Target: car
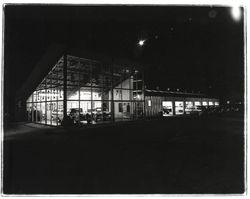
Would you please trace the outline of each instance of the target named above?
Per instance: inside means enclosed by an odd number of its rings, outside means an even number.
[[[101,107],[98,107],[94,109],[88,109],[87,113],[90,115],[92,115],[93,120],[98,121],[105,120],[103,121],[111,120],[111,112],[107,111],[103,111]]]
[[[172,115],[172,109],[170,108],[163,108],[162,112],[162,116],[167,116]]]
[[[186,107],[185,112],[187,114],[193,114],[195,111],[195,107]]]
[[[190,107],[186,107],[185,112],[186,114],[195,115],[199,115],[199,116],[203,114],[203,110],[202,106],[194,106]]]
[[[77,121],[85,120],[83,119],[85,119],[84,115],[86,114],[83,114],[82,108],[71,108],[68,115],[70,115],[68,116],[76,122]]]
[[[111,120],[111,112],[107,111],[103,111],[103,119],[104,121],[108,121]]]
[[[62,122],[63,118],[63,110],[61,109],[57,110],[59,111],[56,110],[52,111],[52,117],[51,115],[52,119],[52,120],[56,121],[57,119],[58,122]]]

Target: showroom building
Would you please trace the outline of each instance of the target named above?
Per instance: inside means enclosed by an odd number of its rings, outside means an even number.
[[[21,105],[17,107],[17,115],[22,109],[24,113],[27,121],[48,125],[59,126],[66,120],[79,125],[90,124],[107,123],[121,121],[126,121],[142,119],[146,117],[152,117],[161,115],[166,116],[171,116],[185,114],[195,111],[200,106],[215,106],[219,105],[218,99],[208,98],[205,95],[182,92],[176,92],[153,90],[145,89],[143,67],[138,64],[122,59],[116,59],[94,53],[87,51],[63,51],[59,48],[47,52],[35,68],[21,89],[17,94],[17,100],[22,104],[21,101],[25,101],[23,110]]]
[[[144,90],[143,73],[139,65],[120,59],[112,59],[95,54],[94,59],[84,53],[87,58],[83,58],[79,56],[72,56],[72,51],[62,55],[34,90],[28,98],[26,102],[26,114],[27,120],[32,122],[55,126],[61,125],[64,117],[70,119],[75,123],[83,125],[89,123],[106,123],[142,119],[144,116]]]

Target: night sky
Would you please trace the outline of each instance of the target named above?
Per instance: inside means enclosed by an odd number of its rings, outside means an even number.
[[[200,91],[219,98],[223,100],[230,99],[242,100],[244,92],[244,35],[243,14],[238,22],[233,19],[229,7],[208,7],[188,6],[184,7],[162,6],[68,6],[43,6],[5,6],[5,27],[4,31],[5,41],[4,53],[5,57],[5,76],[7,87],[7,92],[12,98],[29,75],[31,71],[50,45],[54,43],[59,43],[69,46],[89,48],[101,52],[107,52],[112,55],[124,57],[141,63],[144,67],[146,84],[147,88],[154,89],[158,86],[162,90],[169,88],[173,90],[178,89],[196,92]],[[139,39],[146,39],[145,45],[141,48],[138,44]]]

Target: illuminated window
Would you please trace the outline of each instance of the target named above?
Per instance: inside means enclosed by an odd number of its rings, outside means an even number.
[[[175,101],[175,112],[178,116],[178,114],[183,114],[184,112],[184,102],[180,101]]]
[[[209,106],[213,106],[214,105],[213,102],[209,101]]]
[[[206,101],[203,101],[202,104],[203,106],[207,106],[208,105]]]
[[[162,104],[163,108],[162,106],[163,110],[162,109],[163,112],[163,116],[172,116],[173,114],[173,105],[172,101],[163,101]]]
[[[35,113],[32,109],[28,115],[29,121],[56,126],[62,125],[63,118],[68,115],[76,125],[80,124],[82,125],[91,122],[94,124],[98,123],[131,120],[142,118],[144,110],[144,92],[143,75],[135,66],[127,68],[124,66],[118,64],[106,63],[104,64],[98,61],[81,58],[69,55],[66,55],[61,57],[51,70],[33,92],[31,96],[27,101],[27,107],[33,107],[37,106],[37,110]],[[148,106],[152,106],[151,100],[148,101]],[[89,121],[89,118],[84,116],[89,115],[92,121]],[[68,73],[63,73],[65,68]],[[67,110],[63,109],[67,106]]]
[[[200,106],[201,104],[201,102],[197,101],[195,101],[195,106]]]
[[[148,100],[148,105],[150,108],[151,104],[151,100]]]
[[[172,107],[172,102],[170,101],[163,101],[162,103],[163,107]]]

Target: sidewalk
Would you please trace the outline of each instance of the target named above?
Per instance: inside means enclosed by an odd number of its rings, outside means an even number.
[[[7,125],[3,129],[3,133],[5,138],[12,136],[23,134],[34,132],[46,129],[54,129],[54,127],[42,125],[33,123],[23,122],[18,122],[16,123],[11,123]]]

